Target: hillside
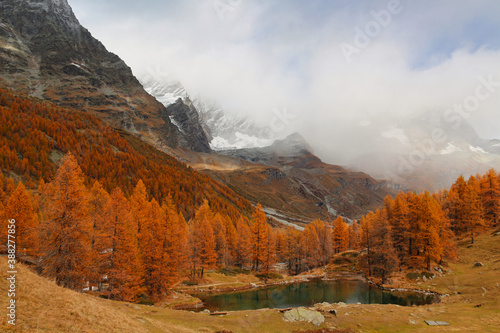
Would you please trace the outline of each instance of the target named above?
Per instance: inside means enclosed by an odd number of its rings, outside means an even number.
[[[87,113],[71,109],[60,108],[50,103],[33,98],[15,96],[11,91],[0,89],[0,169],[7,175],[24,181],[32,188],[41,178],[46,182],[51,181],[54,176],[58,163],[66,153],[71,152],[75,155],[82,170],[88,176],[87,185],[96,179],[109,191],[119,185],[128,196],[140,178],[150,191],[150,195],[159,201],[169,195],[186,218],[192,217],[195,209],[206,199],[215,207],[225,214],[234,218],[245,212],[249,214],[251,207],[250,203],[237,195],[232,190],[218,182],[197,172],[125,131],[113,129],[97,118]]]
[[[381,205],[386,195],[395,195],[397,191],[403,189],[399,185],[377,180],[365,173],[352,171],[339,166],[325,163],[313,153],[311,148],[299,134],[293,134],[283,140],[278,140],[268,147],[220,151],[218,156],[213,154],[197,161],[191,157],[190,163],[195,168],[228,185],[237,193],[251,201],[260,203],[281,213],[300,220],[311,220],[317,218],[332,220],[340,215],[352,219],[358,219],[363,215]],[[225,168],[218,167],[219,164],[225,164]]]
[[[92,36],[90,32],[81,25],[66,0],[58,1],[54,0],[30,1],[5,0],[0,5],[0,87],[13,89],[17,92],[51,101],[57,105],[86,111],[104,120],[111,126],[125,130],[156,146],[168,145],[174,147],[180,145],[190,149],[197,149],[197,145],[190,145],[190,141],[171,121],[165,107],[145,91],[128,66],[120,57],[108,51],[104,45]]]
[[[290,215],[293,219],[308,222],[315,218],[331,219],[341,215],[351,219],[357,218],[381,204],[384,195],[396,193],[386,183],[377,181],[368,175],[325,164],[310,152],[299,156],[285,154],[284,158],[297,158],[298,164],[283,164],[251,161],[244,170],[233,167],[250,159],[235,155],[230,161],[232,172],[218,167],[219,161],[228,159],[211,153],[210,139],[229,143],[218,147],[245,147],[252,142],[273,142],[265,134],[266,130],[243,119],[228,117],[220,108],[197,99],[190,101],[182,86],[176,84],[164,85],[153,78],[144,80],[146,91],[127,65],[116,55],[111,53],[81,25],[66,0],[24,1],[20,3],[11,0],[2,2],[0,9],[0,86],[24,95],[47,100],[56,105],[90,113],[114,129],[138,151],[142,151],[154,160],[164,160],[163,155],[152,150],[145,142],[174,156],[223,183],[235,192],[223,194],[228,198],[235,193],[252,202],[261,202],[279,215]],[[217,195],[205,195],[198,186],[192,191],[189,185],[165,189],[164,182],[183,182],[188,178],[174,176],[169,180],[161,180],[159,185],[154,184],[153,177],[170,178],[171,173],[157,170],[145,175],[140,161],[134,161],[135,165],[125,168],[110,168],[103,170],[100,166],[108,163],[92,157],[90,151],[95,150],[90,142],[85,156],[81,156],[78,162],[90,178],[99,179],[108,190],[122,183],[126,193],[141,177],[154,197],[159,198],[170,192],[186,217],[192,216],[192,207],[200,204],[201,197],[210,197],[217,201]],[[28,157],[28,164],[21,166],[25,152],[8,158],[17,165],[15,173],[20,176],[28,171],[32,180],[47,179],[53,174],[54,164],[62,155],[57,149],[43,155],[43,161],[38,160],[36,165]],[[198,164],[198,159],[215,161],[215,165],[206,162],[207,170]],[[248,212],[248,201],[242,204],[236,199],[230,205],[245,206]],[[226,203],[217,203],[225,210],[231,210]],[[61,151],[75,148],[74,142]],[[153,93],[163,104],[147,93]],[[10,172],[13,165],[3,169]],[[188,197],[195,197],[193,205]],[[174,97],[185,98],[175,102]],[[102,146],[97,149],[104,153]]]
[[[312,328],[312,324],[283,322],[281,313],[275,310],[241,311],[219,318],[202,314],[110,301],[64,289],[30,271],[25,265],[18,264],[19,311],[16,332],[104,332],[217,332],[222,330],[237,332],[290,332],[300,329]],[[451,323],[449,327],[439,327],[439,332],[495,332],[500,324],[500,288],[498,284],[500,246],[498,230],[495,235],[484,235],[478,238],[474,246],[464,243],[460,244],[460,253],[458,261],[449,265],[447,274],[426,282],[405,282],[404,287],[435,290],[448,295],[438,304],[415,307],[404,307],[393,305],[332,305],[338,312],[337,317],[327,316],[323,327],[349,328],[356,332],[436,332],[437,328],[425,325],[424,320],[442,320]],[[6,284],[2,283],[0,287],[0,301],[6,305],[7,297]],[[6,324],[6,318],[2,316],[1,331],[15,331]],[[483,267],[472,267],[479,259],[483,263]],[[6,267],[6,258],[0,258],[1,266]],[[2,280],[6,280],[6,273],[4,269],[1,273]]]
[[[267,332],[289,332],[302,328],[310,327],[308,323],[283,323],[280,312],[263,310],[240,312],[221,318],[178,310],[171,310],[160,307],[154,307],[107,300],[93,296],[72,291],[58,286],[54,283],[38,276],[27,267],[21,264],[17,264],[18,276],[17,320],[15,329],[6,323],[6,316],[2,316],[0,330],[6,332],[107,332],[169,332],[174,333],[187,332]],[[1,295],[0,300],[1,304],[7,304],[7,285],[3,282],[0,286]],[[7,263],[6,258],[0,258],[1,266],[5,267]],[[3,269],[1,275],[2,280],[6,279],[6,273]]]

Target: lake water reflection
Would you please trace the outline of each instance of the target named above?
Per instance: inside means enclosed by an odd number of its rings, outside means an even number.
[[[343,280],[325,281],[318,279],[311,281],[279,286],[270,287],[266,289],[256,289],[242,292],[213,295],[197,295],[205,304],[204,309],[223,311],[231,311],[267,308],[283,308],[305,306],[309,306],[315,303],[325,302],[332,303],[342,302],[349,303],[376,304],[396,304],[404,306],[429,304],[437,301],[437,296],[410,292],[393,292],[380,290],[374,286],[359,280]]]

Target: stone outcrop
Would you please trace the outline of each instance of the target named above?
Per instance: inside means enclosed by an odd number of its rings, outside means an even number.
[[[173,123],[177,126],[181,133],[184,134],[181,143],[181,145],[195,151],[209,153],[211,150],[208,139],[205,132],[200,123],[198,112],[187,97],[184,102],[180,97],[175,103],[168,106],[167,111],[172,118]]]
[[[321,313],[317,311],[309,310],[302,308],[294,308],[284,313],[283,320],[289,322],[304,321],[309,322],[318,327],[325,321],[324,317]]]

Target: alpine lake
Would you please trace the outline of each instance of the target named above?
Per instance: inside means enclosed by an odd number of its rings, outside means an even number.
[[[440,298],[436,295],[413,292],[391,291],[383,290],[373,285],[360,280],[331,280],[313,279],[309,281],[254,289],[245,291],[216,294],[205,293],[194,295],[203,301],[204,306],[197,310],[224,311],[253,310],[264,308],[286,308],[306,306],[324,302],[333,303],[343,302],[349,304],[396,304],[402,306],[424,305],[438,302]]]

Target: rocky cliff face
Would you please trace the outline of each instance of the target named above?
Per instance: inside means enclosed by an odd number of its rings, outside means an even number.
[[[172,121],[184,135],[181,142],[182,146],[195,151],[208,153],[211,152],[210,145],[204,130],[200,124],[200,122],[197,110],[187,97],[184,102],[180,97],[175,103],[171,104],[167,107],[167,111],[170,116]]]
[[[79,23],[66,0],[1,0],[0,8],[0,84],[26,94],[45,99],[62,106],[83,110],[103,118],[112,126],[125,129],[147,141],[158,146],[167,145],[174,147],[185,141],[182,134],[171,122],[165,107],[145,91],[128,66],[116,55],[110,52],[83,27]]]

